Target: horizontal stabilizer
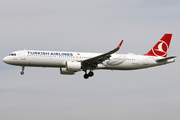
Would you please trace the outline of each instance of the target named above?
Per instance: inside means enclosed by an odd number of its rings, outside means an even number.
[[[156,62],[165,62],[170,59],[177,57],[175,56],[170,56],[172,57],[168,57],[161,59],[156,60]]]

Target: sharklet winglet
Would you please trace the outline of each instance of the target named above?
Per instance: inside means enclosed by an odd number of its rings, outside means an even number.
[[[116,49],[118,49],[119,50],[124,40],[122,40]]]

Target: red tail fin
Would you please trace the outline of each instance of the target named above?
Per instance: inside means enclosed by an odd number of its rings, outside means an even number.
[[[157,43],[147,54],[145,54],[143,55],[150,56],[159,56],[166,57],[167,55],[170,44],[171,39],[172,35],[173,34],[164,34],[164,35]]]

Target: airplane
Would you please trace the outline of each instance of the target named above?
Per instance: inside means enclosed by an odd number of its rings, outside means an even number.
[[[24,73],[25,66],[34,67],[51,67],[60,68],[60,74],[65,75],[73,75],[77,72],[79,71],[83,71],[85,72],[84,77],[86,79],[93,76],[94,74],[93,70],[105,69],[106,70],[133,70],[146,68],[153,67],[170,63],[175,62],[175,58],[176,56],[167,57],[168,50],[171,42],[172,34],[164,34],[164,35],[155,45],[150,51],[145,54],[141,55],[136,55],[131,53],[125,54],[118,54],[114,53],[117,52],[120,48],[123,42],[123,39],[120,43],[116,48],[106,53],[98,53],[76,52],[54,51],[29,50],[21,50],[13,52],[10,55],[3,58],[3,61],[8,64],[12,65],[21,66],[22,70],[20,73],[22,76]]]

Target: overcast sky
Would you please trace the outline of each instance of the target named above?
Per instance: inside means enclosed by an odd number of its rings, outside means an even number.
[[[83,0],[1,0],[0,3],[0,99],[0,120],[93,120],[117,120],[121,119],[126,120],[180,120],[180,76],[179,72],[180,68],[179,55],[180,33],[180,1],[176,0],[91,0],[87,1]],[[97,52],[104,53],[115,48],[123,38],[124,42],[121,48],[117,53],[128,53],[143,54],[148,52],[165,33],[173,33],[172,40],[169,51],[168,56],[178,55],[175,63],[152,68],[132,71],[111,71],[101,70],[95,71],[94,77],[87,80],[83,78],[84,72],[79,72],[72,76],[68,76],[60,75],[59,69],[55,68],[25,68],[25,74],[22,76],[20,75],[21,67],[6,65],[1,59],[13,51],[25,49],[67,51]]]

